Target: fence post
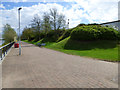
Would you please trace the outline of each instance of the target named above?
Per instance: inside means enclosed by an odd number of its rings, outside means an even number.
[[[2,61],[3,57],[5,57],[5,56],[8,52],[8,51],[12,46],[14,43],[13,41],[12,43],[10,43],[2,47],[0,47],[0,57]]]
[[[0,48],[0,55],[2,61],[2,48]]]

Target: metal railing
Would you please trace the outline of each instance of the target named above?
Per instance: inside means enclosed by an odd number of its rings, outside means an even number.
[[[4,59],[3,58],[4,56],[5,58],[5,56],[10,48],[11,48],[14,43],[15,42],[12,42],[8,44],[3,46],[4,47],[0,47],[0,60]]]

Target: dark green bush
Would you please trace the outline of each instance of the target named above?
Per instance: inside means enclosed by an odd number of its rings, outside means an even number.
[[[118,31],[113,29],[113,28],[102,26],[104,27],[99,27],[98,30],[100,33],[98,36],[99,39],[102,40],[117,40],[118,35]]]
[[[70,36],[71,32],[73,29],[71,29],[64,31],[64,33],[58,38],[57,42],[58,42]]]
[[[47,33],[47,37],[51,37],[57,34],[56,33],[54,30],[52,30]]]
[[[63,39],[64,39],[70,36],[71,33],[73,29],[68,29],[70,30],[66,30],[65,35],[64,33]]]
[[[97,37],[97,32],[99,32],[95,29],[89,27],[91,26],[84,26],[82,27],[78,27],[73,30],[71,34],[71,39],[76,40],[95,40]]]
[[[83,26],[75,28],[71,33],[71,39],[76,40],[84,40],[82,41],[87,40],[117,40],[118,35],[118,31],[113,29],[113,28],[103,26],[97,25],[91,25],[87,26]]]
[[[65,31],[64,29],[60,29],[62,30],[58,30],[57,33],[59,37],[62,36]]]
[[[57,31],[52,30],[47,33],[47,38],[46,36],[47,39],[45,40],[50,40],[50,42],[56,42],[59,36],[57,33]]]
[[[41,32],[40,35],[40,39],[44,38],[46,34],[43,32]]]
[[[120,42],[120,31],[119,31],[117,36],[119,37],[117,37]]]
[[[82,23],[77,26],[77,27],[86,26],[86,24]]]

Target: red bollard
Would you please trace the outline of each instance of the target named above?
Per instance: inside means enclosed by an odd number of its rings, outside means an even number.
[[[19,48],[19,43],[15,43],[14,46],[14,48]]]

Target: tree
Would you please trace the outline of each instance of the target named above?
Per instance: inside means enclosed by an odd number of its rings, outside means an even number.
[[[44,12],[43,16],[43,20],[42,25],[43,30],[45,30],[45,34],[47,34],[48,31],[51,30],[50,19],[50,17],[48,13]]]
[[[66,22],[65,17],[63,14],[59,14],[56,8],[52,8],[51,10],[50,8],[50,21],[51,19],[52,26],[54,30],[59,30],[59,29],[64,27]]]
[[[29,42],[30,41],[34,38],[33,30],[30,28],[24,28],[23,32],[22,33],[22,39],[26,40],[26,38]]]
[[[66,21],[65,20],[65,16],[62,14],[61,13],[58,17],[57,28],[58,31],[60,28],[64,28],[65,26]]]
[[[14,37],[18,36],[17,35],[14,29],[8,24],[6,24],[5,26],[4,24],[3,35],[4,40],[5,38],[5,43],[8,43],[14,41]]]
[[[32,22],[31,25],[31,26],[34,30],[34,34],[35,33],[37,34],[35,35],[37,40],[40,40],[40,38],[41,26],[42,22],[39,16],[36,14],[31,22]]]

